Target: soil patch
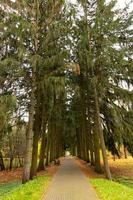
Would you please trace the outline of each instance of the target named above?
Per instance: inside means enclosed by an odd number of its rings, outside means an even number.
[[[109,160],[109,163],[112,175],[115,177],[116,176],[122,176],[129,177],[133,178],[133,158],[131,157],[127,158],[129,159],[125,159],[121,158],[123,159],[118,159],[114,161],[113,160]]]
[[[109,160],[110,170],[111,168],[111,173],[113,177],[120,177],[122,176],[133,178],[133,158],[131,157],[127,158],[129,159],[116,159],[115,161],[111,159]],[[90,165],[90,164],[78,158],[75,158],[75,160],[78,165],[85,174],[87,177],[92,178],[105,178],[105,175],[103,174],[99,174],[94,171],[94,167]]]
[[[104,174],[100,174],[96,173],[93,166],[92,166],[88,163],[78,158],[75,158],[77,164],[85,174],[87,177],[92,178],[105,178]]]

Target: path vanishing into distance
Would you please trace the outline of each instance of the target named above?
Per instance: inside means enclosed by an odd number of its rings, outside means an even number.
[[[43,200],[98,200],[98,198],[95,191],[89,182],[88,178],[87,178],[76,163],[73,157],[67,157],[63,160],[63,164],[60,167],[58,171],[54,177],[50,186]]]

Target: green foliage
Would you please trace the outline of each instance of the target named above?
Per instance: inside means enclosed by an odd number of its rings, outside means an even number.
[[[132,51],[130,47],[132,42],[130,41],[132,29],[131,25],[132,19],[132,12],[128,12],[129,5],[122,11],[115,8],[117,1],[111,1],[107,3],[105,0],[97,1],[90,1],[78,1],[82,4],[83,11],[81,18],[75,19],[76,23],[76,29],[75,33],[77,36],[75,54],[78,62],[80,66],[80,72],[78,84],[81,89],[81,106],[85,104],[85,102],[89,102],[90,108],[90,115],[93,121],[94,115],[93,100],[94,90],[93,86],[95,84],[98,95],[98,99],[100,107],[101,116],[104,129],[104,134],[107,148],[114,154],[119,155],[118,147],[125,142],[125,146],[127,146],[130,153],[132,154],[132,126],[133,128],[132,119],[132,91],[132,79],[133,77],[130,71],[132,67],[132,59],[130,55]],[[81,119],[82,114],[78,109],[79,120],[84,128],[83,116]],[[126,119],[130,112],[130,118]]]
[[[13,116],[13,114],[16,110],[16,97],[12,95],[1,95],[0,98],[0,134],[1,140],[3,137],[5,132],[6,133],[11,131],[11,128],[10,123]],[[2,142],[2,140],[0,141]]]

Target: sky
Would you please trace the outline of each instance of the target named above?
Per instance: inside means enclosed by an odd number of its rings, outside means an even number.
[[[129,9],[133,10],[133,0],[118,0],[118,7],[123,8],[125,4],[125,2],[128,3],[128,2],[132,1],[131,8]],[[76,3],[76,0],[68,0],[69,2]],[[10,0],[14,2],[16,1],[14,0]],[[112,0],[108,0],[106,1],[110,1]]]
[[[118,0],[118,7],[123,8],[125,4],[125,1],[127,3],[131,1],[129,0]],[[69,0],[70,2],[75,3],[76,3],[76,0]],[[133,11],[133,1],[130,9],[132,9]],[[109,1],[111,0],[106,0]]]
[[[131,1],[129,0],[118,0],[118,6],[122,8],[125,6],[125,3],[129,3]],[[133,9],[133,1],[131,7],[130,9]]]

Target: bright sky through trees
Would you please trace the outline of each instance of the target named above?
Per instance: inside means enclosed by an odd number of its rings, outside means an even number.
[[[130,2],[130,0],[118,0],[118,6],[122,7],[121,8],[125,6],[125,2],[126,4]],[[69,0],[70,2],[75,3],[76,3],[76,0]],[[133,4],[132,2],[131,9],[133,9]],[[111,0],[106,0],[109,1]]]

